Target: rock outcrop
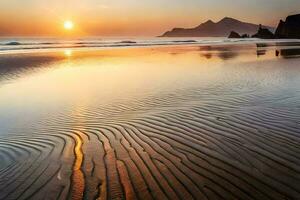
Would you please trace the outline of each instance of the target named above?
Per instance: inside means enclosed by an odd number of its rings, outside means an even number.
[[[231,31],[230,36],[229,34],[228,38],[241,38],[241,37],[237,32]]]
[[[240,34],[234,31],[231,31],[231,32],[228,37],[229,38],[249,38],[249,35],[247,34],[240,35]]]
[[[262,25],[259,25],[259,28],[257,33],[252,36],[253,38],[268,39],[274,39],[275,37],[273,33],[268,29],[267,28],[263,28]]]
[[[247,34],[244,34],[240,37],[245,38],[249,38],[251,37]]]
[[[300,39],[300,14],[298,14],[296,15],[288,16],[285,21],[280,20],[280,21],[275,33],[275,38],[279,38],[296,39]]]

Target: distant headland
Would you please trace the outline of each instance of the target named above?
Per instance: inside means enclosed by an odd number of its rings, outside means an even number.
[[[224,18],[218,22],[214,22],[210,20],[207,21],[194,28],[175,28],[170,31],[168,31],[161,35],[160,37],[226,37],[233,31],[244,34],[251,35],[255,34],[259,28],[258,24],[249,23],[247,22],[243,22],[233,18],[227,17]],[[272,27],[263,26],[263,28],[266,28],[272,30],[273,32],[276,28]]]
[[[300,39],[300,14],[292,15],[287,17],[285,21],[281,20],[276,28],[245,22],[240,21],[229,17],[226,17],[216,23],[210,20],[207,21],[194,28],[175,28],[162,34],[160,37],[217,37],[240,38],[246,38],[250,37],[254,38],[271,39]]]

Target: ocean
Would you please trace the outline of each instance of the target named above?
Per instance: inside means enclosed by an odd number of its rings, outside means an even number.
[[[300,42],[300,40],[283,40],[285,39],[277,40],[265,40],[252,38],[244,39],[213,38],[164,38],[160,37],[140,38],[104,38],[98,37],[76,38],[69,39],[67,38],[43,38],[39,37],[35,38],[8,38],[2,37],[0,40],[0,53],[4,54],[13,52],[44,51],[51,51],[59,49],[89,49],[93,48],[95,49],[110,48],[133,47],[151,47],[155,46],[178,45],[199,45],[203,46],[208,45],[239,44],[264,43],[286,43],[284,42],[291,43]]]

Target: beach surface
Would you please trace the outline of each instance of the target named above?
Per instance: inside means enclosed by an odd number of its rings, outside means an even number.
[[[220,199],[267,200],[300,199],[300,45],[296,43],[262,43],[248,42],[244,44],[227,44],[201,45],[195,44],[97,49],[68,49],[62,48],[49,51],[25,50],[21,52],[6,53],[0,54],[0,199],[171,199]]]

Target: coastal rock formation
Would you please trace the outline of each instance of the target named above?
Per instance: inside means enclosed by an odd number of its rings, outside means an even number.
[[[248,38],[251,37],[247,34],[244,34],[240,37],[244,38]]]
[[[233,29],[236,32],[249,34],[251,35],[255,33],[259,27],[259,25],[243,22],[232,18],[226,17],[216,23],[210,20],[207,21],[194,28],[187,28],[189,29],[181,28],[175,28],[170,31],[167,32],[160,36],[161,37],[227,37]],[[264,27],[266,28],[273,29],[272,27]]]
[[[237,32],[231,31],[230,36],[229,34],[228,38],[241,38],[241,37]]]
[[[267,28],[263,28],[262,25],[259,25],[259,28],[257,33],[252,36],[254,38],[268,39],[272,39],[274,38],[274,34],[268,29]]]
[[[289,16],[288,15],[285,22],[281,20],[280,21],[275,33],[275,37],[278,38],[282,38],[299,39],[300,37],[300,14],[295,15]]]
[[[249,38],[249,35],[247,34],[240,35],[240,34],[234,31],[231,31],[230,36],[229,34],[228,38]]]

